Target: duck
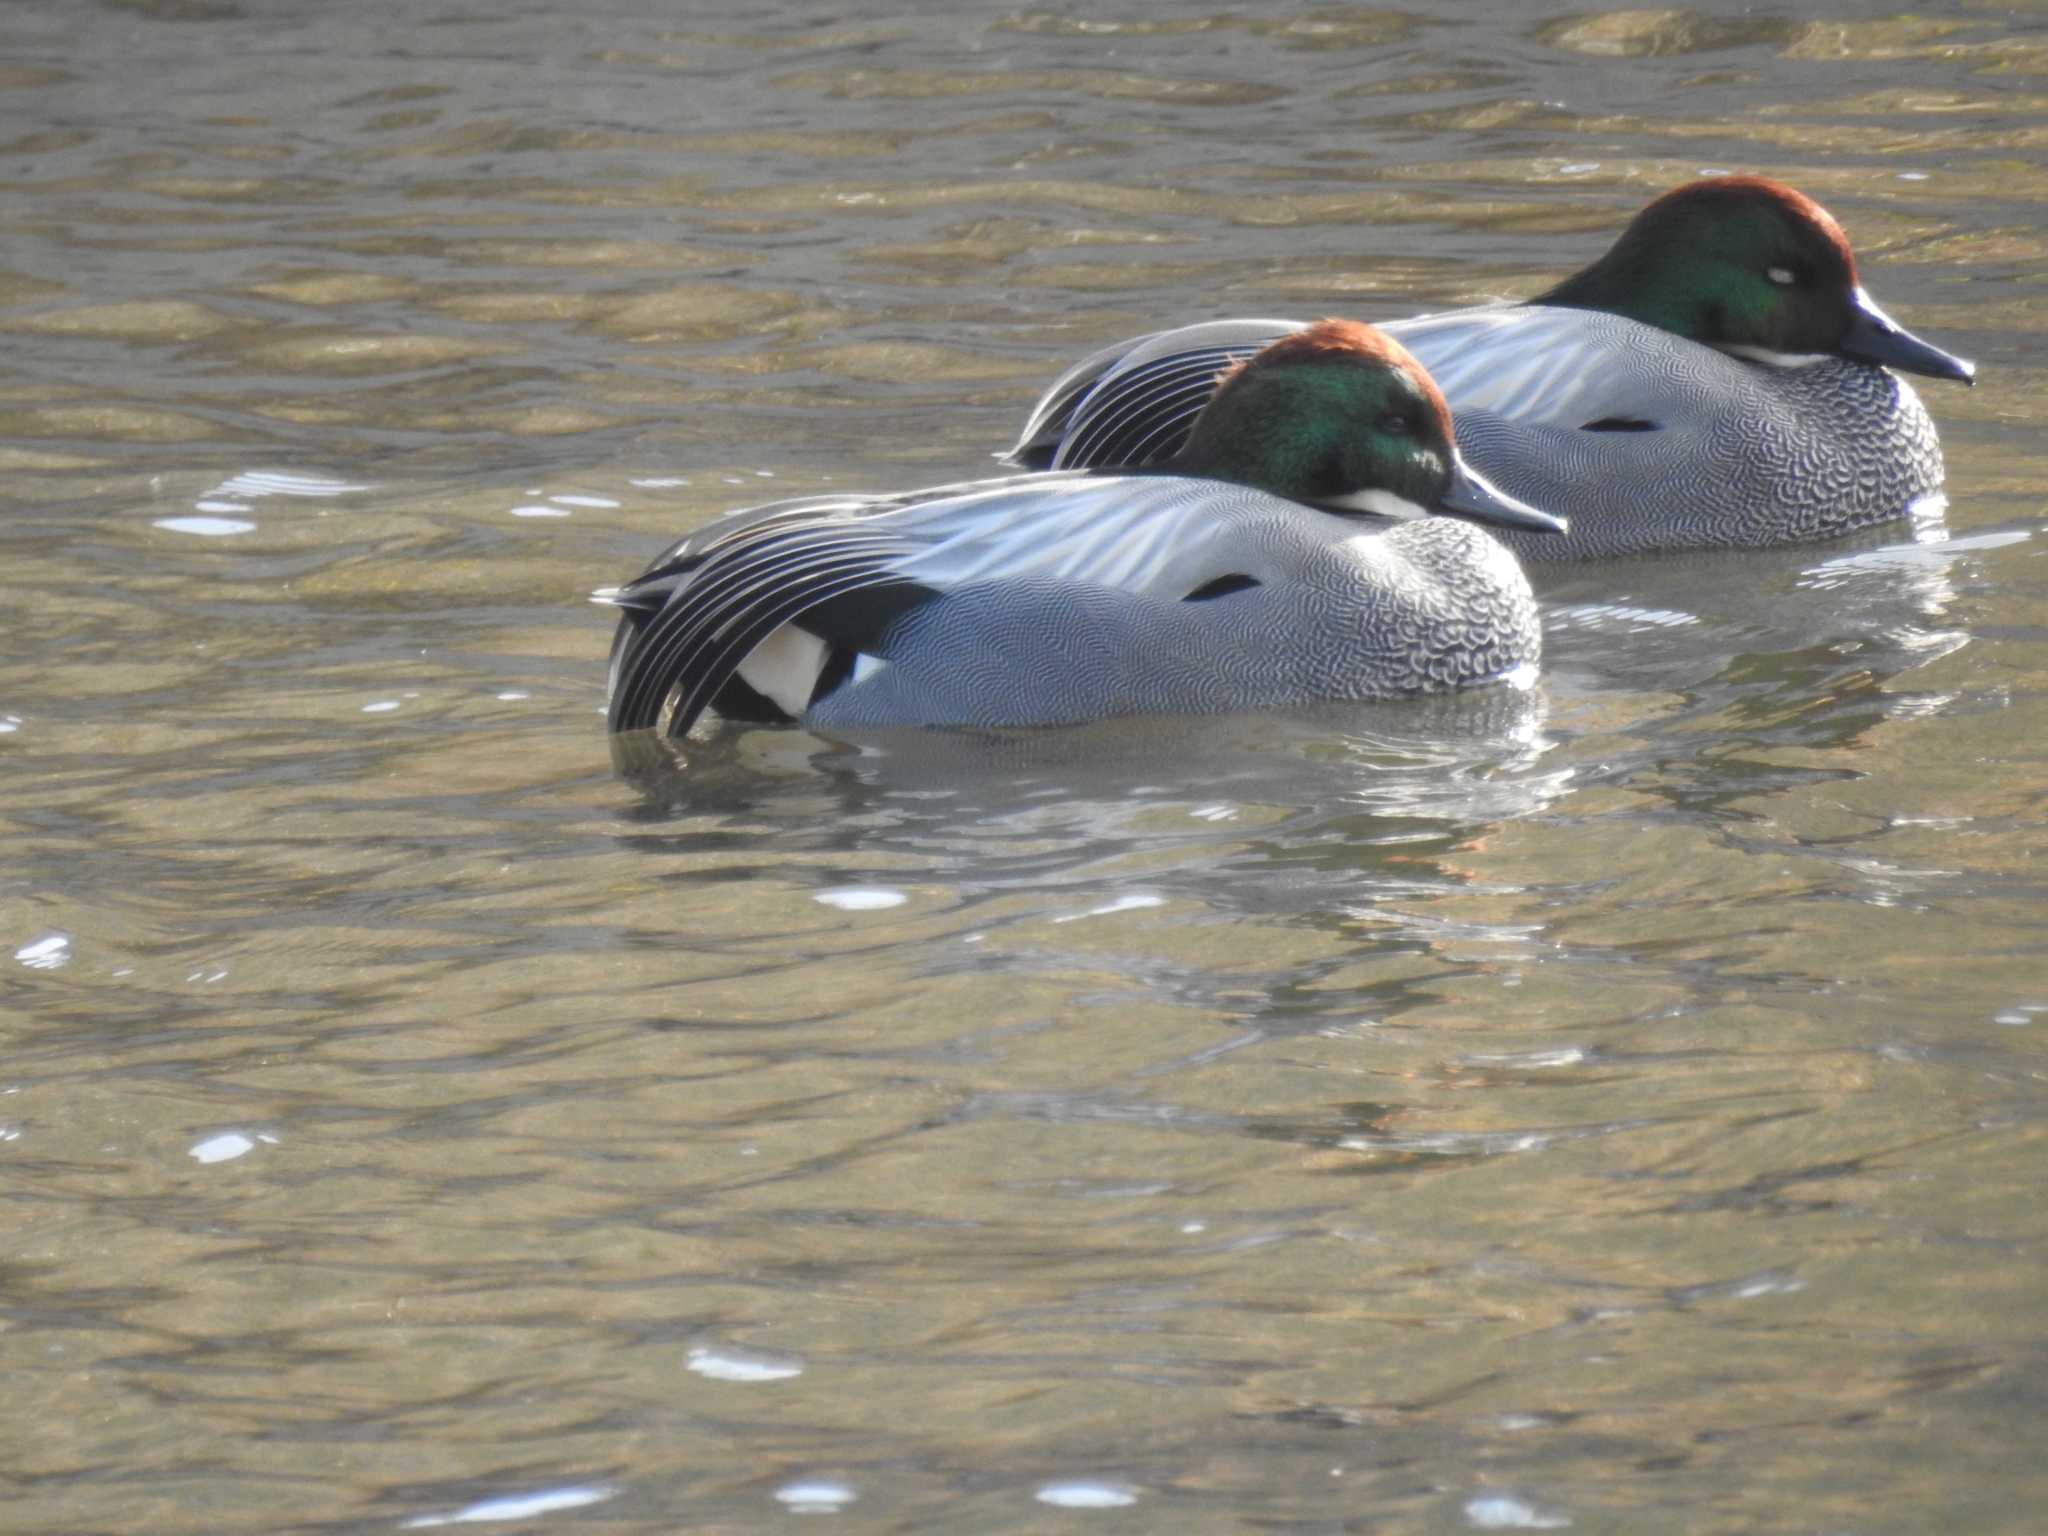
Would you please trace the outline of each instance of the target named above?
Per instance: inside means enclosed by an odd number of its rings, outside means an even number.
[[[1461,447],[1472,464],[1506,492],[1569,518],[1570,534],[1533,540],[1512,529],[1503,536],[1526,560],[1563,561],[1814,541],[1941,509],[1944,466],[1936,428],[1902,372],[1973,383],[1975,366],[1921,339],[1889,317],[1864,289],[1843,227],[1816,201],[1784,183],[1758,175],[1717,175],[1675,187],[1642,209],[1601,258],[1528,301],[1487,305],[1379,324],[1427,366],[1455,410]],[[1098,351],[1061,375],[1037,403],[1006,461],[1022,469],[1141,466],[1172,454],[1220,367],[1297,328],[1288,320],[1225,320],[1153,333]]]
[[[1041,727],[1132,715],[1214,713],[1433,692],[1533,674],[1542,649],[1539,619],[1526,575],[1488,528],[1561,535],[1562,521],[1495,488],[1460,456],[1448,405],[1427,372],[1401,344],[1356,321],[1326,320],[1288,334],[1228,369],[1173,456],[1153,470],[1028,473],[897,494],[820,495],[733,512],[675,543],[634,580],[592,595],[621,613],[610,655],[608,728],[685,735],[702,716],[821,729],[910,726]]]

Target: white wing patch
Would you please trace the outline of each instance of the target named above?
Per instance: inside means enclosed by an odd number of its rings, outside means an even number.
[[[828,655],[824,640],[786,624],[754,648],[736,670],[740,679],[794,719],[806,710]]]

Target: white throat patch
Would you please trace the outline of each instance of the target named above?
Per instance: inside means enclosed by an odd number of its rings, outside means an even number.
[[[1321,501],[1318,505],[1333,511],[1362,512],[1397,520],[1412,520],[1431,516],[1430,511],[1416,503],[1382,488],[1372,488]]]
[[[1721,348],[1725,353],[1769,366],[1790,369],[1807,367],[1830,360],[1830,354],[1793,354],[1755,346],[1731,344]]]

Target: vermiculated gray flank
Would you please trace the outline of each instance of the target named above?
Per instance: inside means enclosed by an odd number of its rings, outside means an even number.
[[[803,718],[818,726],[1050,724],[1137,714],[1209,713],[1440,691],[1492,680],[1541,659],[1540,621],[1525,579],[1511,556],[1487,533],[1447,518],[1366,528],[1300,507],[1274,514],[1274,498],[1236,487],[1203,490],[1199,514],[1233,542],[1243,565],[1266,573],[1259,585],[1189,602],[1049,578],[970,585],[919,606],[898,621],[876,648],[883,666],[822,698]]]

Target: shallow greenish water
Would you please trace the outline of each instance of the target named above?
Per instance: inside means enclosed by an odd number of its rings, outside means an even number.
[[[1865,6],[1251,11],[1151,5],[1090,18],[983,4],[871,14],[792,7],[299,7],[32,0],[0,12],[0,494],[9,622],[0,643],[9,858],[0,880],[1,1524],[20,1531],[251,1532],[436,1528],[751,1530],[827,1514],[843,1529],[2034,1531],[2048,1384],[2048,968],[2043,965],[2044,505],[2048,27],[2037,5],[1875,15]],[[1066,359],[1162,321],[1232,313],[1393,315],[1530,289],[1588,257],[1654,191],[1717,166],[1783,175],[1842,217],[1886,306],[1983,367],[1979,388],[1925,387],[1950,455],[1947,528],[1802,550],[1540,572],[1550,657],[1537,688],[1291,715],[842,742],[739,729],[621,778],[601,730],[605,618],[580,599],[724,507],[825,487],[885,487],[978,474]]]

